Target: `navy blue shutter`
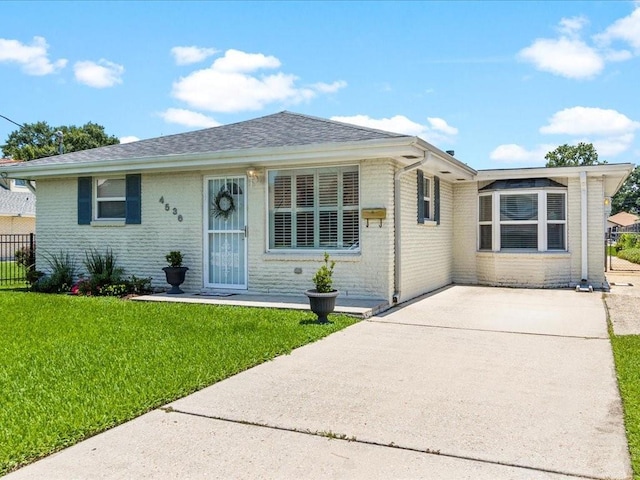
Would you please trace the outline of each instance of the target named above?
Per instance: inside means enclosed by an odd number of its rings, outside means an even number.
[[[417,219],[418,223],[424,223],[425,218],[424,205],[424,178],[422,170],[417,170]]]
[[[126,224],[141,224],[141,174],[132,174],[130,175],[126,175]]]
[[[78,225],[90,225],[92,218],[92,177],[78,177],[78,197],[77,199]]]
[[[434,198],[434,219],[439,226],[440,222],[440,180],[438,176],[434,176],[434,190],[433,194]]]

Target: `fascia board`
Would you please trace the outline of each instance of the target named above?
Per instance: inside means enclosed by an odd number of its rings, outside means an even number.
[[[578,177],[581,171],[586,171],[588,176],[613,175],[624,175],[625,178],[633,169],[634,165],[630,163],[622,163],[618,164],[606,164],[590,166],[564,167],[547,167],[525,168],[508,169],[480,170],[477,173],[477,181],[487,181],[505,179],[531,178],[542,177],[554,178],[561,177]]]
[[[423,152],[415,146],[415,137],[401,137],[394,139],[375,140],[364,142],[326,144],[308,146],[279,148],[234,150],[210,153],[122,159],[94,162],[50,164],[39,166],[25,164],[17,165],[4,169],[9,178],[26,178],[30,179],[84,175],[99,173],[203,170],[231,166],[237,167],[276,164],[305,164],[323,161],[351,161],[372,158],[395,158],[402,162],[410,163],[405,157],[417,157]]]

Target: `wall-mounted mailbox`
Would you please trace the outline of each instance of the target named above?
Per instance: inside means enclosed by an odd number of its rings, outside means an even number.
[[[361,214],[363,219],[367,220],[366,226],[369,227],[369,220],[379,220],[379,226],[382,227],[382,220],[386,218],[386,208],[370,208],[366,209],[362,209]]]

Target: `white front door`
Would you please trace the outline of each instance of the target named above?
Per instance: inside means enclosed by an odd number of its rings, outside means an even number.
[[[242,176],[205,178],[205,249],[205,286],[212,288],[235,289],[247,289],[247,269],[246,214],[246,177]]]

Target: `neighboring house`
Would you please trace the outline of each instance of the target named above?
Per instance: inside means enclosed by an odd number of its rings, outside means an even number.
[[[209,129],[66,154],[5,167],[8,177],[37,180],[39,203],[37,219],[39,269],[45,269],[42,252],[68,251],[81,260],[88,248],[111,248],[128,274],[153,277],[154,286],[164,286],[164,256],[171,250],[181,250],[189,270],[184,288],[191,291],[214,290],[237,292],[298,294],[312,286],[311,278],[327,250],[337,262],[334,285],[346,296],[401,302],[452,283],[538,287],[573,287],[585,279],[597,289],[605,285],[603,235],[605,216],[604,200],[615,193],[634,167],[630,164],[611,164],[583,167],[510,169],[477,171],[417,137],[381,131],[283,111],[273,115]]]
[[[28,188],[26,180],[18,179],[11,179],[4,177],[0,177],[0,234],[27,234],[35,232],[35,207],[36,201],[35,194]],[[0,159],[0,169],[8,165],[16,164],[21,162],[9,159]]]
[[[631,213],[625,212],[618,212],[618,213],[607,218],[607,228],[611,228],[615,231],[622,227],[629,227],[635,224],[640,223],[640,218],[636,215]]]

